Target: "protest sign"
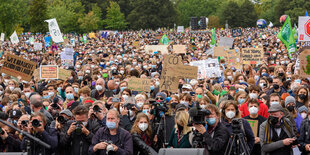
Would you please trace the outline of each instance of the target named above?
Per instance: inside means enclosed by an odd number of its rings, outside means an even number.
[[[72,71],[64,69],[58,67],[58,79],[67,80],[68,80],[69,77],[70,79],[71,73]],[[34,77],[40,79],[40,68],[39,68],[35,70],[33,74]]]
[[[186,53],[186,45],[173,45],[173,53]]]
[[[4,62],[2,67],[1,68],[0,72],[3,73],[16,77],[19,76],[24,80],[26,81],[30,81],[32,77],[32,75],[36,67],[36,63],[35,62],[24,59],[15,55],[7,54],[7,55]]]
[[[177,29],[177,33],[184,33],[184,26],[178,26]]]
[[[190,65],[193,66],[197,66],[198,68],[197,79],[203,79],[208,77],[209,78],[216,77],[220,77],[221,75],[221,73],[218,61],[217,59],[209,59],[207,60],[203,60],[190,62]]]
[[[214,56],[217,57],[222,56],[226,56],[225,47],[214,47]]]
[[[56,65],[41,65],[40,68],[40,79],[58,79],[58,66]]]
[[[310,17],[308,16],[299,16],[298,23],[298,41],[310,41]]]
[[[249,123],[252,129],[253,133],[256,138],[257,135],[257,131],[258,133],[257,129],[258,131],[258,120],[254,120],[246,119]]]
[[[66,69],[70,68],[69,67],[69,66],[73,66],[73,56],[74,52],[72,48],[65,48],[63,52],[60,53],[61,61],[62,66]]]
[[[41,51],[42,49],[42,43],[35,43],[33,44],[34,46],[34,50],[37,51]]]
[[[4,40],[5,34],[3,33],[1,33],[0,41],[4,42]]]
[[[18,44],[19,42],[19,41],[16,31],[14,31],[14,32],[10,37],[11,43],[14,44]]]
[[[241,29],[232,29],[232,33],[233,37],[237,37],[242,35],[242,33]]]
[[[264,52],[263,48],[243,48],[242,51],[241,55],[242,63],[245,64],[261,64],[259,63],[263,60]]]
[[[146,78],[130,78],[128,81],[128,88],[135,91],[141,91],[150,92],[150,84],[151,80]]]
[[[298,60],[299,58],[299,66],[297,67],[301,68],[298,70],[300,70],[299,75],[302,77],[306,77],[304,78],[310,77],[310,49],[307,49],[303,51],[299,54]]]
[[[224,37],[220,37],[219,46],[225,47],[232,48],[234,40],[234,38]]]
[[[172,92],[178,92],[179,79],[177,77],[173,76],[161,75],[160,84],[160,90],[166,90]]]
[[[44,38],[45,46],[46,47],[52,46],[51,45],[51,37],[46,37]]]
[[[165,55],[163,54],[168,54],[168,45],[146,45],[144,49],[146,53],[154,53],[156,51],[161,51],[161,54]]]
[[[30,44],[33,45],[34,43],[34,37],[30,37],[29,40]]]
[[[64,42],[62,35],[57,22],[55,18],[47,20],[44,21],[47,22],[48,22],[49,31],[52,38],[53,42],[57,43]]]
[[[226,55],[227,53],[227,66],[236,67],[234,68],[241,69],[242,62],[241,64],[240,60],[240,56],[239,49],[234,49],[230,50],[227,50]]]
[[[214,56],[214,47],[212,47],[205,52],[207,55],[207,56],[210,55]]]

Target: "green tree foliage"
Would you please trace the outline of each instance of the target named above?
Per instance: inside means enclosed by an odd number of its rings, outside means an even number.
[[[33,32],[45,32],[47,31],[47,27],[45,25],[44,20],[46,20],[48,16],[47,15],[47,1],[45,0],[31,0],[30,3],[29,13],[30,19],[30,26],[31,26],[30,30]]]
[[[120,30],[122,30],[126,28],[127,26],[127,22],[126,22],[124,14],[120,11],[120,6],[115,2],[110,2],[110,6],[107,10],[107,12],[106,19],[103,21],[106,26],[107,29]]]
[[[237,3],[233,1],[226,2],[228,3],[223,4],[223,7],[220,13],[221,21],[221,22],[223,26],[226,22],[228,23],[230,27],[239,27],[240,25],[240,12],[235,10],[240,10],[240,8]]]
[[[258,18],[256,12],[254,8],[254,4],[248,0],[244,0],[240,7],[240,10],[238,12],[240,13],[239,18],[239,23],[241,27],[252,27],[256,25],[256,22]]]
[[[221,27],[220,22],[220,20],[218,16],[212,15],[208,17],[209,20],[208,27],[213,28],[217,28]]]
[[[98,24],[100,20],[100,18],[99,17],[95,15],[93,11],[90,11],[87,15],[82,18],[81,18],[77,21],[80,23],[80,27],[83,32],[89,32],[93,31],[98,30],[99,26]]]

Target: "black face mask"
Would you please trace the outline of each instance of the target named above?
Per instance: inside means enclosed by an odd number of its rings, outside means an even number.
[[[183,130],[183,126],[182,126],[178,124],[177,123],[178,130],[181,131]]]
[[[306,99],[306,95],[302,94],[299,94],[298,97],[302,100]]]
[[[250,72],[251,71],[246,71],[247,76]]]
[[[171,108],[174,109],[177,107],[175,106],[179,103],[173,102],[171,104]]]
[[[181,89],[183,85],[184,84],[179,84],[178,87],[178,89]]]
[[[283,75],[284,77],[284,73],[280,72],[282,73],[277,74],[282,77]]]
[[[294,110],[294,106],[289,106],[287,107],[288,111],[292,112]]]
[[[279,90],[279,85],[278,84],[274,84],[273,87],[273,88],[277,90],[278,88]]]
[[[270,114],[269,118],[269,122],[270,124],[275,126],[277,124],[279,120],[279,118],[277,117],[271,116]]]

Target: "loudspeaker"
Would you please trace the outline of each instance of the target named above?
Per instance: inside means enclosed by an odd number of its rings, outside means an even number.
[[[202,16],[200,18],[200,29],[206,29],[207,28],[206,21],[206,17]]]
[[[194,30],[198,30],[199,29],[198,26],[198,18],[196,17],[191,17],[190,26],[191,24],[191,29]]]
[[[160,148],[158,155],[209,155],[208,151],[203,148],[162,148],[161,150]]]

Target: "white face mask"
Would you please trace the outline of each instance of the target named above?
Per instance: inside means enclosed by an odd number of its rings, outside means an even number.
[[[148,124],[146,123],[139,123],[138,128],[139,126],[140,130],[144,132],[148,127]]]
[[[233,77],[231,76],[227,76],[227,79],[232,80]]]
[[[157,80],[155,83],[156,86],[159,86],[160,84],[159,80],[158,82]]]
[[[13,91],[15,87],[11,86],[9,86],[9,88],[12,92]]]
[[[235,117],[235,112],[231,111],[229,111],[225,114],[227,118],[231,119]]]
[[[301,116],[304,120],[307,116],[307,113],[301,113]]]
[[[126,101],[128,99],[128,95],[122,95],[123,99]]]
[[[50,97],[54,96],[54,92],[48,92],[48,94]]]
[[[249,110],[250,114],[254,115],[258,113],[258,108],[257,108],[253,106],[254,107],[249,108]]]
[[[144,103],[142,102],[138,102],[136,103],[139,108],[141,108],[142,107]]]
[[[201,108],[204,109],[206,108],[206,105],[200,105]]]
[[[96,90],[101,91],[103,89],[101,85],[96,85]]]
[[[256,93],[250,93],[249,96],[251,99],[257,99],[258,97]]]

